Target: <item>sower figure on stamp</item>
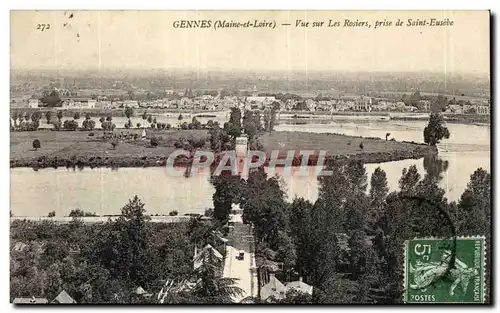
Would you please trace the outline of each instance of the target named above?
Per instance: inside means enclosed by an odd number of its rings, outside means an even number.
[[[466,291],[471,278],[479,274],[477,270],[473,268],[469,268],[466,264],[458,259],[455,260],[455,267],[450,270],[448,277],[444,277],[448,268],[451,256],[451,252],[447,250],[443,253],[441,262],[436,262],[422,263],[421,261],[417,261],[415,267],[410,264],[410,272],[414,274],[414,284],[410,284],[410,288],[415,289],[419,289],[423,291],[433,283],[442,278],[451,278],[453,282],[450,288],[449,292],[452,297],[455,293],[455,290],[459,283],[461,283],[463,291]]]

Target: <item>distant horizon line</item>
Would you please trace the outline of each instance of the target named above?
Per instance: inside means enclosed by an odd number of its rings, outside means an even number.
[[[213,72],[242,73],[302,73],[307,71],[304,69],[254,69],[232,69],[210,68],[199,69],[194,67],[164,68],[155,67],[143,68],[139,68],[135,67],[131,68],[116,68],[94,69],[82,69],[60,68],[51,67],[43,68],[38,67],[34,68],[24,67],[14,67],[10,66],[10,73],[17,71],[34,72],[52,72],[56,71],[65,73],[70,72],[85,72],[89,73],[110,72],[108,73],[117,72],[170,72]],[[413,74],[417,73],[424,74],[466,75],[475,76],[491,76],[491,72],[463,71],[448,71],[426,70],[359,70],[337,69],[307,69],[308,74],[309,73],[354,74],[359,73],[367,74],[371,73],[378,74]]]

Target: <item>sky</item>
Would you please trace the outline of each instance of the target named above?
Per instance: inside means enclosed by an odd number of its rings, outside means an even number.
[[[419,71],[487,74],[490,70],[490,23],[488,11],[11,11],[10,19],[11,31],[11,69],[107,70],[122,69],[187,69],[307,71],[382,71],[411,72]],[[175,20],[231,20],[243,22],[248,21],[275,21],[276,28],[181,29],[172,27]],[[430,18],[453,20],[453,26],[424,26],[420,27],[394,26],[399,18],[405,25],[408,19],[430,20]],[[345,19],[371,22],[372,27],[311,27],[313,21],[322,21],[327,25],[330,19],[344,24]],[[394,22],[392,26],[374,29],[376,20],[385,20]],[[296,20],[309,21],[310,27],[295,27]],[[50,28],[43,31],[37,28],[37,24],[50,24]],[[291,26],[281,26],[288,22]]]

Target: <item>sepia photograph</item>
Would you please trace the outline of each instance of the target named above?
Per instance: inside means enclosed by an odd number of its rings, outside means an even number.
[[[9,299],[14,305],[101,304],[407,304],[491,304],[492,243],[491,188],[491,12],[487,10],[409,11],[241,10],[11,10],[10,15],[10,150],[10,221],[9,238],[10,284]]]

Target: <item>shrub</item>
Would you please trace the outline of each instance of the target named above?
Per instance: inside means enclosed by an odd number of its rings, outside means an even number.
[[[36,152],[38,148],[41,148],[41,144],[39,140],[37,139],[35,139],[32,144],[32,145],[35,150]]]
[[[95,121],[91,119],[85,119],[82,124],[82,127],[86,130],[93,130],[95,127]]]
[[[56,213],[55,215],[55,211],[50,212],[48,213],[48,217],[55,217]]]
[[[159,138],[153,136],[150,140],[150,145],[153,147],[157,147],[159,143],[160,139],[159,141]]]
[[[74,209],[73,211],[72,209],[68,216],[71,217],[81,217],[85,216],[85,212],[82,210],[78,209]]]
[[[207,208],[206,210],[205,208],[204,216],[209,217],[213,217],[214,213],[214,210],[213,209]]]
[[[169,216],[177,216],[178,215],[178,211],[176,210],[172,210],[174,211],[169,212]]]
[[[78,122],[75,120],[65,120],[63,124],[63,128],[67,130],[76,130],[78,127]]]

